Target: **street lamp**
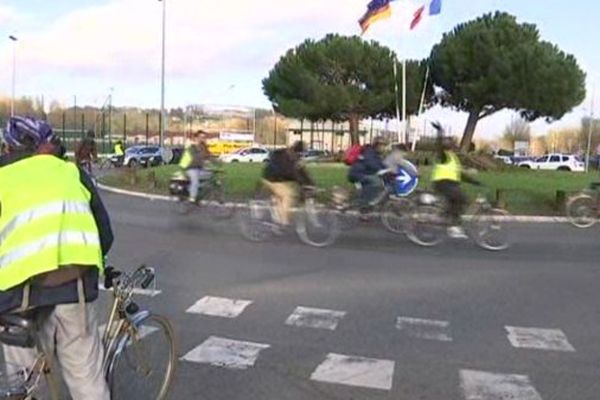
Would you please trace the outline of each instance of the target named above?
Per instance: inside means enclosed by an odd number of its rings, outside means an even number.
[[[162,46],[161,69],[161,123],[159,137],[159,146],[163,147],[164,140],[164,136],[166,124],[165,107],[165,48],[166,34],[166,0],[157,0],[163,3],[162,16]]]
[[[12,118],[14,115],[15,91],[16,83],[16,45],[18,40],[16,36],[10,34],[9,39],[14,42],[13,43],[13,51],[12,82],[12,86],[11,105],[11,109],[10,114]]]

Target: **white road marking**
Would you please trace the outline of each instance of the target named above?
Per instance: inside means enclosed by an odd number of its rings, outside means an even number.
[[[508,333],[508,338],[513,347],[518,348],[538,349],[540,350],[573,352],[575,351],[574,347],[569,343],[566,336],[563,331],[556,329],[546,329],[534,328],[514,327],[506,326],[505,328]]]
[[[449,332],[450,323],[448,321],[432,320],[408,317],[398,317],[396,324],[397,329],[412,337],[429,340],[434,340],[447,342],[451,342],[452,338]]]
[[[497,374],[479,371],[469,370],[462,370],[460,373],[461,386],[466,400],[542,400],[541,396],[531,384],[529,378],[524,375],[519,375]]]
[[[395,365],[394,361],[388,360],[371,359],[362,357],[349,356],[330,353],[324,362],[318,366],[316,370],[311,374],[311,379],[316,381],[330,383],[369,388],[385,390],[391,390]]]
[[[161,294],[163,290],[154,289],[150,289],[134,288],[132,291],[133,294],[154,297]],[[112,291],[113,289],[114,288],[107,289],[105,288],[103,283],[99,283],[99,289],[103,291]]]
[[[232,299],[207,296],[198,301],[186,310],[187,313],[192,313],[227,318],[235,318],[239,316],[253,301]]]
[[[231,369],[246,369],[253,366],[261,351],[270,347],[270,345],[257,343],[240,341],[211,336],[206,341],[189,352],[180,359],[182,360],[197,363],[203,363]]]
[[[297,307],[294,311],[288,318],[285,323],[288,325],[303,327],[307,327],[320,329],[335,330],[337,327],[339,322],[346,314],[346,312],[340,311],[303,307]]]

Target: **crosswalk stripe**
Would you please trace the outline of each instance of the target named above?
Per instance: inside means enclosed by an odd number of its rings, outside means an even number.
[[[187,309],[186,312],[196,314],[226,318],[235,318],[242,314],[245,309],[253,302],[251,301],[209,296],[205,296]]]
[[[505,329],[509,332],[507,336],[512,346],[516,348],[536,349],[550,351],[556,351],[573,352],[575,351],[574,347],[570,344],[564,332],[558,329],[552,329],[530,328],[506,326]]]
[[[270,345],[258,343],[235,340],[212,336],[204,342],[184,355],[180,360],[196,363],[202,363],[230,369],[246,369],[254,365],[261,351],[270,347]]]
[[[472,370],[460,370],[460,376],[461,386],[466,400],[542,400],[541,396],[532,385],[528,377],[524,375],[499,374]]]
[[[347,313],[343,311],[339,311],[323,309],[304,307],[298,306],[285,322],[288,325],[302,327],[307,327],[319,329],[335,330],[337,327],[340,321]]]
[[[409,317],[397,317],[396,328],[409,336],[422,339],[447,342],[451,342],[452,338],[449,332],[450,323],[447,321],[433,320]]]
[[[395,365],[394,361],[343,355],[330,353],[311,375],[312,380],[321,382],[385,390],[391,390],[392,386]]]

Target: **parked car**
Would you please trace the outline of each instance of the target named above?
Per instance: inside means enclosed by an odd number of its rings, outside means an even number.
[[[326,158],[330,157],[330,153],[326,151],[322,150],[308,150],[302,154],[302,160],[305,162],[316,162],[321,161]]]
[[[556,154],[549,154],[531,161],[526,161],[519,163],[519,167],[542,170],[555,170],[564,171],[585,172],[585,163],[577,156],[573,155],[554,153]]]
[[[132,146],[134,147],[127,148],[125,152],[124,163],[125,166],[132,167],[142,166],[144,167],[161,165],[164,164],[165,156],[166,152],[164,148],[156,146]]]
[[[494,159],[496,159],[508,165],[512,165],[513,163],[513,162],[510,156],[506,156],[496,155],[495,154]]]
[[[269,158],[269,152],[267,149],[259,147],[251,147],[247,148],[241,149],[233,153],[222,155],[218,158],[225,163],[250,162],[267,162]]]

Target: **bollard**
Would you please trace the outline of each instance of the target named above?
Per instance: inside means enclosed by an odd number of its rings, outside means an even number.
[[[157,187],[157,183],[156,174],[154,170],[152,170],[147,174],[147,178],[150,190],[151,189],[156,189]]]
[[[555,205],[555,209],[558,210],[562,210],[566,202],[566,192],[563,190],[557,190],[556,192]]]
[[[507,198],[506,200],[507,191],[503,189],[497,188],[496,191],[495,202],[496,207],[504,209],[508,208],[507,207]]]

